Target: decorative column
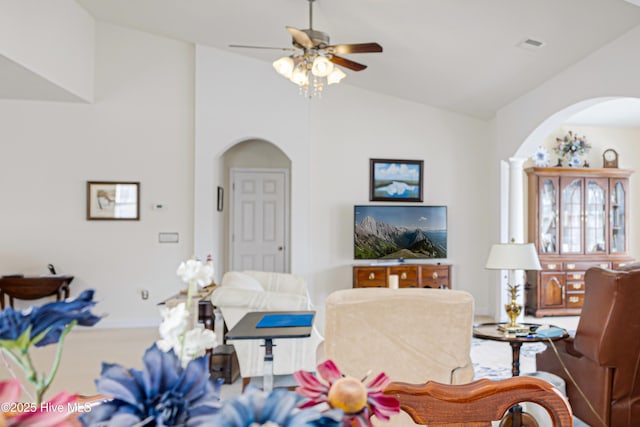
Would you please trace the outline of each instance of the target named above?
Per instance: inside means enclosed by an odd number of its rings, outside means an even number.
[[[508,230],[508,242],[520,243],[524,243],[524,162],[528,159],[524,158],[511,157],[509,161],[508,221],[509,225]],[[514,285],[519,285],[519,295],[517,299],[518,303],[523,306],[523,310],[518,319],[520,323],[524,316],[524,272],[521,270],[514,271],[509,280],[512,280]],[[510,302],[506,285],[504,281],[501,298],[503,307]]]

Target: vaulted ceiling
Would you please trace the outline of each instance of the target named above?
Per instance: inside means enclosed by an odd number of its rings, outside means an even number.
[[[485,119],[493,117],[495,111],[629,30],[640,23],[640,8],[623,0],[315,0],[313,28],[330,33],[332,43],[378,42],[384,47],[384,53],[351,55],[347,57],[370,66],[358,73],[348,71],[343,83]],[[229,48],[230,44],[291,47],[291,39],[284,27],[308,28],[308,2],[303,0],[78,0],[96,19],[182,40],[211,46],[271,62],[283,54],[273,50]],[[527,38],[545,43],[541,48],[533,49],[517,46]]]

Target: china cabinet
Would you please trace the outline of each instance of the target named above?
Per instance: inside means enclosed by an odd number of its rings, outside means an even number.
[[[574,168],[534,168],[526,169],[528,177],[528,231],[529,241],[535,243],[542,267],[541,271],[527,272],[526,312],[539,317],[547,315],[575,315],[580,313],[584,296],[584,272],[592,267],[615,268],[632,260],[628,255],[628,182],[632,171],[612,168],[604,169]]]

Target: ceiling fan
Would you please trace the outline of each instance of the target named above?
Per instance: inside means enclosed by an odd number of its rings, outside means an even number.
[[[313,29],[313,4],[315,0],[309,0],[309,29],[299,29],[289,26],[285,27],[291,35],[294,48],[286,47],[282,48],[261,46],[229,45],[234,48],[271,49],[292,52],[289,56],[285,56],[274,61],[273,65],[277,72],[299,86],[302,93],[309,97],[321,95],[325,82],[329,85],[340,82],[346,75],[337,65],[355,71],[362,71],[368,66],[337,55],[364,53],[373,53],[382,52],[382,46],[375,42],[365,43],[331,45],[327,33]]]

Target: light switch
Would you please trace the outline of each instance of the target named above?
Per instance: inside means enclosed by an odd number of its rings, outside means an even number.
[[[175,232],[160,232],[158,235],[158,239],[159,243],[178,243],[179,241],[179,233]]]

